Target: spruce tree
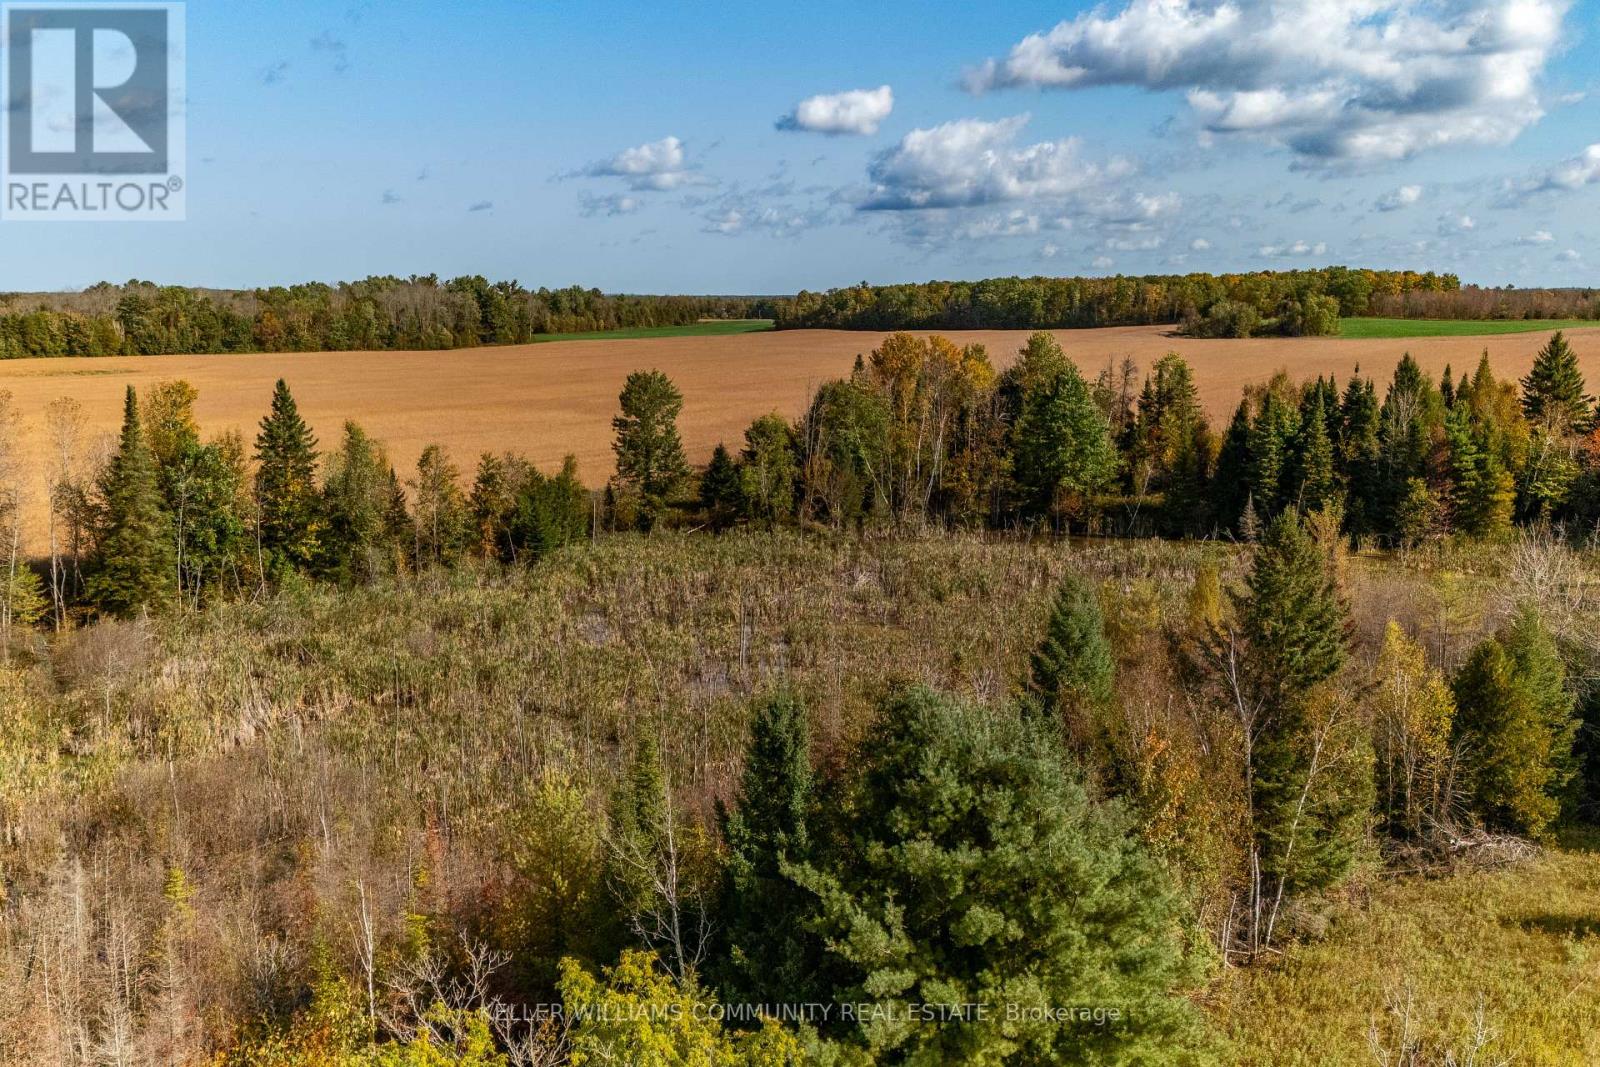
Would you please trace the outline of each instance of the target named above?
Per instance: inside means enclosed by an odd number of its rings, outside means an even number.
[[[1102,613],[1094,589],[1078,575],[1067,574],[1057,590],[1043,637],[1030,659],[1029,693],[1055,721],[1067,716],[1074,733],[1079,735],[1087,724],[1081,721],[1085,714],[1111,701],[1116,666],[1105,634]]]
[[[1087,384],[1073,364],[1067,363],[1023,393],[1021,410],[1014,432],[1015,477],[1023,495],[1024,511],[1030,517],[1084,515],[1095,497],[1115,476],[1117,457],[1106,418],[1096,403]]]
[[[1339,467],[1347,487],[1347,527],[1353,534],[1375,533],[1381,520],[1378,504],[1380,451],[1379,432],[1380,413],[1374,386],[1370,379],[1361,378],[1358,372],[1349,382],[1340,403],[1336,453]]]
[[[256,443],[257,474],[256,485],[260,546],[268,557],[268,570],[282,567],[309,568],[317,558],[322,527],[315,476],[317,440],[298,412],[297,405],[283,378],[275,384],[270,414],[262,421]]]
[[[785,873],[786,866],[810,863],[813,786],[806,707],[793,693],[783,692],[763,700],[756,708],[736,805],[721,818],[727,853],[720,913],[725,929],[725,963],[721,986],[726,997],[757,1003],[797,1002],[813,996],[817,959],[801,925],[807,913],[807,896]]]
[[[1316,511],[1326,504],[1338,504],[1341,495],[1337,481],[1333,445],[1328,433],[1323,392],[1319,389],[1312,394],[1311,402],[1302,417],[1300,433],[1296,445],[1297,506],[1305,512]]]
[[[176,564],[169,521],[163,510],[155,463],[142,431],[135,389],[127,388],[119,449],[106,471],[100,487],[103,500],[103,521],[87,586],[88,597],[102,612],[127,617],[164,605],[173,594],[176,583]]]
[[[700,503],[714,528],[723,529],[730,525],[740,509],[740,477],[738,468],[725,445],[719,441],[701,478],[700,487]]]
[[[1241,401],[1223,438],[1217,458],[1213,483],[1215,487],[1214,497],[1215,517],[1222,529],[1227,532],[1239,532],[1240,524],[1247,507],[1252,504],[1250,474],[1253,464],[1250,448],[1251,433],[1248,401]]]
[[[1585,432],[1592,420],[1592,399],[1585,394],[1585,383],[1574,352],[1561,331],[1556,331],[1536,356],[1532,369],[1522,381],[1524,412],[1528,420],[1546,431],[1558,435]]]
[[[1324,739],[1325,750],[1317,752],[1318,725],[1326,719],[1334,698],[1324,688],[1342,668],[1347,654],[1347,614],[1322,548],[1308,535],[1294,511],[1285,511],[1268,525],[1254,559],[1244,600],[1236,606],[1246,640],[1252,702],[1259,708],[1250,758],[1253,834],[1262,870],[1274,895],[1324,888],[1341,879],[1353,860],[1363,813],[1371,807],[1372,783],[1370,763],[1364,764],[1365,778],[1332,770],[1341,761],[1360,767],[1359,738]]]
[[[1563,811],[1576,770],[1574,746],[1578,723],[1573,695],[1557,645],[1533,608],[1524,606],[1505,629],[1476,648],[1454,681],[1457,702],[1456,741],[1463,753],[1464,777],[1475,811],[1491,825],[1542,837]]]
[[[666,513],[669,497],[689,474],[676,421],[683,407],[683,397],[664,372],[641,371],[630,374],[619,397],[620,413],[612,419],[616,470],[613,482],[618,499],[627,501],[635,510],[636,524],[642,529],[652,528]]]

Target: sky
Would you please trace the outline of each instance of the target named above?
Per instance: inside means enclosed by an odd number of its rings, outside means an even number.
[[[515,278],[530,287],[580,284],[616,292],[783,293],[845,285],[1010,275],[1134,274],[1348,265],[1450,271],[1479,284],[1595,285],[1600,276],[1600,76],[1591,58],[1600,1],[1524,0],[1112,0],[1106,3],[670,3],[372,0],[194,0],[187,4],[187,222],[0,223],[0,290],[76,289],[103,279],[234,287],[417,273]]]

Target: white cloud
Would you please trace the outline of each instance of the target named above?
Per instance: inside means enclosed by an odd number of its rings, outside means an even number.
[[[1379,198],[1375,203],[1376,209],[1382,212],[1390,212],[1414,205],[1420,201],[1424,191],[1422,186],[1413,184],[1402,186]]]
[[[703,232],[728,236],[733,236],[743,233],[759,231],[778,236],[793,236],[812,226],[816,220],[804,212],[776,206],[736,206],[723,209],[714,209],[705,216]]]
[[[1090,262],[1094,268],[1102,270],[1108,269],[1114,265],[1114,260],[1109,257],[1103,256],[1097,256]]]
[[[1003,60],[989,60],[966,76],[971,91],[1016,87],[1055,88],[1130,85],[1156,91],[1182,91],[1206,134],[1255,136],[1286,145],[1307,165],[1402,160],[1423,151],[1453,145],[1506,143],[1544,114],[1536,82],[1561,39],[1569,0],[1460,0],[1432,5],[1409,0],[1130,0],[1120,9],[1097,8],[1020,41]]]
[[[1438,219],[1438,231],[1441,236],[1450,236],[1473,231],[1476,227],[1476,221],[1472,216],[1464,214],[1445,214]]]
[[[702,183],[706,180],[687,164],[684,143],[674,135],[660,140],[625,149],[609,159],[592,164],[581,172],[584,176],[624,178],[631,189],[665,191]]]
[[[1274,258],[1300,258],[1310,256],[1323,256],[1327,250],[1327,246],[1324,242],[1310,243],[1304,240],[1298,240],[1290,244],[1270,245],[1264,245],[1259,248],[1260,254],[1265,257]]]
[[[1098,189],[1113,180],[1133,174],[1132,164],[1115,159],[1104,165],[1082,160],[1076,138],[1018,146],[1014,143],[1030,117],[1025,114],[995,121],[961,119],[928,129],[913,129],[893,148],[878,154],[868,169],[873,184],[860,205],[865,210],[904,210],[969,207],[1023,200],[1066,197]]]
[[[580,212],[587,217],[602,216],[621,216],[636,213],[643,205],[643,200],[639,197],[626,194],[617,194],[598,196],[587,194],[579,194]]]
[[[1600,143],[1590,145],[1578,155],[1562,161],[1521,182],[1508,182],[1497,202],[1501,206],[1517,204],[1541,193],[1574,191],[1586,185],[1600,183]]]
[[[1566,262],[1576,262],[1582,259],[1581,253],[1574,249],[1568,248],[1557,255],[1556,259]]]
[[[1517,238],[1516,243],[1522,245],[1541,245],[1553,243],[1555,239],[1552,233],[1547,230],[1537,230],[1529,234]]]
[[[1211,243],[1207,240],[1203,238],[1195,238],[1190,242],[1189,247],[1192,251],[1199,252],[1208,251],[1211,247]]]
[[[778,120],[776,127],[781,130],[805,131],[836,135],[841,134],[871,135],[877,133],[880,125],[891,113],[893,106],[893,94],[890,85],[883,85],[875,89],[816,95],[800,101],[791,113]]]

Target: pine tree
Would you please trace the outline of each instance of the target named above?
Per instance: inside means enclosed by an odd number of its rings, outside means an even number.
[[[1110,702],[1116,667],[1105,634],[1101,609],[1094,589],[1078,575],[1067,574],[1057,590],[1043,637],[1030,659],[1029,693],[1056,722],[1066,717],[1075,734],[1081,735],[1087,723],[1082,721],[1085,714]]]
[[[168,518],[163,512],[155,464],[142,430],[135,391],[131,386],[127,388],[119,448],[101,482],[104,519],[86,589],[90,599],[102,612],[127,617],[164,605],[175,592],[176,566]]]
[[[1185,1061],[1196,1016],[1180,991],[1196,978],[1193,963],[1181,944],[1182,910],[1161,864],[1146,851],[1122,815],[1093,803],[1052,732],[1002,710],[977,707],[920,688],[886,699],[841,791],[812,863],[795,870],[796,879],[813,895],[814,916],[805,925],[823,949],[828,1002],[925,999],[932,990],[945,1002],[1030,1005],[1116,1003],[1125,1011],[1116,1027],[1062,1026],[1046,1013],[1013,1024],[997,1014],[958,1023],[914,1018],[903,1024],[846,1023],[833,1032],[885,1063],[948,1064],[1148,1063]]]
[[[1556,331],[1537,355],[1530,373],[1522,380],[1524,412],[1528,420],[1547,432],[1558,436],[1586,431],[1592,419],[1592,399],[1584,393],[1585,383],[1574,352],[1561,331]]]
[[[683,405],[682,396],[667,376],[658,370],[630,374],[619,397],[621,412],[611,420],[615,436],[616,473],[613,480],[619,499],[628,501],[635,509],[637,526],[648,530],[665,516],[669,497],[689,473],[676,422]]]
[[[806,895],[785,874],[786,866],[810,863],[813,786],[806,707],[793,693],[782,692],[763,701],[756,707],[736,806],[722,818],[723,838],[728,848],[720,912],[725,928],[727,962],[721,984],[727,998],[756,1003],[796,1002],[813,996],[817,962],[802,925],[808,910]]]
[[[319,501],[315,477],[317,440],[301,417],[284,379],[277,380],[270,413],[262,422],[256,442],[257,475],[256,482],[260,546],[269,559],[269,570],[280,567],[307,568],[317,559],[323,525],[319,512]]]

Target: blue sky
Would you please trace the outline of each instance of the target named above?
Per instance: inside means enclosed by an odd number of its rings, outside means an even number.
[[[180,224],[67,223],[0,225],[0,289],[60,288],[139,276],[167,283],[245,286],[390,273],[481,273],[534,286],[579,283],[615,291],[783,293],[853,283],[1019,274],[1138,273],[1344,264],[1448,270],[1482,283],[1594,285],[1600,264],[1600,95],[1591,49],[1597,5],[1556,0],[1320,0],[1114,0],[1106,5],[896,3],[725,4],[196,0],[188,4],[188,221]]]

